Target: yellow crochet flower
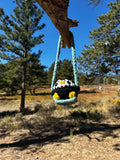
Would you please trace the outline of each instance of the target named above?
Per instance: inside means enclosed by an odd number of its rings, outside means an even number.
[[[54,99],[59,100],[60,98],[60,97],[55,91],[53,98],[54,96]]]
[[[76,95],[75,91],[71,91],[69,94],[69,98],[72,98],[76,96]]]

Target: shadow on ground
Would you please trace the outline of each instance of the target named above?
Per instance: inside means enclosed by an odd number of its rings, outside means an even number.
[[[6,111],[0,112],[0,119],[5,117],[8,116],[14,116],[18,113],[20,112],[18,110],[14,110],[12,111]]]
[[[40,93],[35,93],[35,96],[39,96],[39,95],[43,96],[47,95],[51,95],[51,92],[42,92]]]
[[[4,118],[5,117],[9,117],[7,116],[11,117],[15,117],[16,115],[17,114],[21,112],[17,110],[13,110],[11,111],[6,111],[0,112],[0,119]],[[28,110],[28,108],[26,109],[25,110],[22,114],[25,115],[31,115],[37,112],[36,110]]]
[[[86,93],[85,94],[93,93],[97,93],[97,91],[93,89],[94,90],[88,90],[90,91],[86,90],[80,91],[80,94]]]
[[[120,125],[119,124],[115,125],[111,124],[103,123],[102,120],[103,117],[100,115],[99,119],[94,119],[94,115],[96,118],[96,113],[93,113],[93,115],[89,114],[91,113],[82,112],[73,112],[68,115],[69,116],[60,117],[56,118],[56,117],[49,116],[44,119],[41,120],[41,115],[37,113],[37,117],[33,119],[33,118],[28,121],[22,117],[24,121],[24,128],[25,130],[29,130],[29,134],[20,136],[19,133],[16,137],[13,142],[0,144],[0,148],[14,147],[18,149],[23,150],[27,148],[31,145],[37,145],[35,146],[45,145],[49,143],[60,142],[65,142],[69,143],[69,136],[79,135],[80,136],[87,136],[89,140],[92,140],[91,133],[96,133],[100,135],[100,138],[96,138],[97,142],[103,141],[107,137],[117,138],[119,136],[118,133],[120,132],[113,132],[120,129]],[[119,151],[120,149],[120,144],[115,144],[114,149]],[[47,113],[47,109],[45,112]]]

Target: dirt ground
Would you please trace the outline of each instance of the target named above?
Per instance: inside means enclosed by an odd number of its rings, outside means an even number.
[[[87,131],[76,131],[72,137],[68,135],[70,133],[61,133],[60,131],[60,134],[56,133],[49,135],[44,138],[40,137],[27,137],[28,134],[27,131],[23,130],[16,132],[14,132],[7,136],[1,138],[0,141],[0,160],[37,160],[37,159],[42,160],[120,160],[120,123],[115,123],[111,124],[105,123],[101,123],[103,124],[91,124],[91,127],[95,127]]]
[[[3,122],[0,128],[0,160],[120,160],[120,113],[116,113],[112,114],[108,113],[99,113],[94,112],[94,117],[102,116],[98,119],[91,119],[89,113],[84,112],[80,110],[82,105],[79,101],[76,105],[64,107],[52,105],[53,110],[48,112],[48,110],[41,108],[40,112],[31,112],[28,114],[22,115],[15,111],[5,112],[1,111],[0,113],[1,117],[0,118]],[[89,92],[86,97],[86,93],[82,93],[78,98],[82,103],[89,97],[89,102],[92,98],[98,102],[99,97],[105,97],[105,94],[108,98],[108,93],[99,93]],[[96,106],[99,104],[91,104]],[[5,124],[7,120],[7,128]],[[112,98],[114,94],[112,91]],[[11,116],[13,118],[8,118]],[[95,98],[92,94],[94,94]],[[14,115],[13,117],[12,112]]]

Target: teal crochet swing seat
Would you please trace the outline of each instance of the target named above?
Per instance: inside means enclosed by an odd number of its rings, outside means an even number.
[[[57,67],[60,54],[61,44],[61,35],[59,38],[57,51],[56,60],[55,62],[53,74],[51,86],[51,95],[52,95],[55,102],[57,104],[63,105],[72,104],[76,102],[77,102],[77,97],[80,90],[80,88],[78,84],[77,69],[76,60],[75,47],[74,42],[74,38],[72,32],[71,32],[72,54],[73,67],[74,77],[74,84],[71,80],[65,79],[59,80],[56,82],[55,82],[57,70]]]

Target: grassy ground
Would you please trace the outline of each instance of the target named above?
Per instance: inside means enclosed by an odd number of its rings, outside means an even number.
[[[43,89],[40,91],[38,90],[37,94],[32,96],[28,94],[26,96],[26,108],[24,114],[19,113],[20,95],[12,96],[6,96],[2,94],[0,96],[0,160],[38,160],[36,159],[43,160],[120,160],[120,99],[118,91],[117,93],[118,86],[106,86],[106,88],[100,91],[98,90],[98,86],[83,86],[80,93],[78,97],[78,101],[76,104],[67,106],[60,106],[55,104],[52,99],[50,95],[50,89]]]

